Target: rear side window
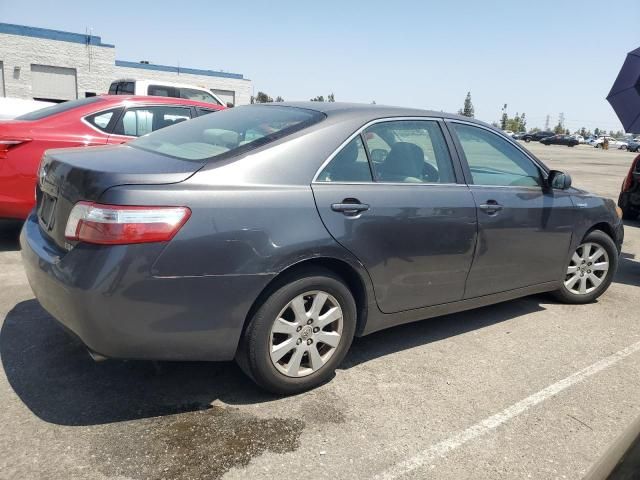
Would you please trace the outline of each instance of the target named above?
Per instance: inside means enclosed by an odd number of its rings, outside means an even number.
[[[28,120],[30,121],[42,119],[71,110],[78,107],[82,107],[94,103],[98,103],[102,101],[101,97],[96,96],[94,97],[89,97],[81,99],[69,101],[47,107],[16,117],[16,120]]]
[[[203,161],[214,158],[231,156],[266,144],[305,128],[324,119],[324,115],[316,111],[292,107],[259,105],[250,105],[220,111],[213,115],[205,115],[170,129],[160,131],[131,142],[130,146],[167,155],[184,160]]]
[[[330,162],[317,177],[317,181],[324,182],[372,182],[372,176],[364,145],[360,136],[358,135],[345,146]]]
[[[129,136],[141,136],[163,128],[177,124],[190,119],[190,109],[181,107],[163,106],[154,106],[150,107],[138,107],[128,109],[116,125],[113,134]]]
[[[210,103],[218,105],[218,103],[213,95],[205,91],[195,89],[185,88],[180,87],[179,90],[180,94],[180,98]]]
[[[147,91],[148,95],[154,96],[171,97],[178,97],[177,92],[175,87],[156,85],[149,85]]]
[[[436,121],[429,120],[407,121],[384,122],[373,125],[364,131],[364,137],[371,155],[373,170],[377,181],[395,183],[455,183],[456,181],[452,162],[446,142],[439,125]]]
[[[93,126],[104,132],[109,133],[113,124],[120,112],[122,108],[118,108],[96,113],[85,117],[86,121]]]

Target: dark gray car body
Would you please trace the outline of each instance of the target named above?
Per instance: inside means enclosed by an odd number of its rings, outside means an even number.
[[[311,263],[328,267],[343,277],[354,294],[358,308],[358,336],[392,326],[559,288],[571,253],[589,230],[599,228],[610,234],[619,247],[624,233],[612,202],[577,189],[560,190],[525,187],[502,188],[471,185],[469,171],[456,136],[447,126],[449,122],[468,122],[490,130],[526,153],[547,176],[548,170],[539,160],[496,129],[471,119],[422,110],[360,105],[304,103],[287,105],[322,111],[327,118],[305,129],[232,158],[199,166],[128,146],[50,151],[45,156],[39,189],[57,195],[56,221],[47,232],[32,213],[21,234],[22,254],[30,284],[43,307],[84,341],[88,348],[107,357],[178,360],[230,360],[234,357],[246,320],[279,275]],[[456,182],[451,184],[325,183],[313,181],[320,168],[344,144],[370,122],[402,118],[435,119],[441,124],[455,166]],[[170,242],[106,247],[86,244],[68,245],[63,238],[64,224],[72,205],[81,199],[120,205],[182,205],[191,208],[191,218]],[[353,197],[370,205],[370,210],[352,218],[331,209],[331,204]],[[505,208],[497,215],[483,217],[477,206],[489,199],[497,199]]]

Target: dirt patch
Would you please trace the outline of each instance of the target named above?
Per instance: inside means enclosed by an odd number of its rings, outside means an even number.
[[[253,458],[267,452],[284,453],[296,450],[299,446],[299,438],[304,428],[303,421],[276,418],[262,419],[242,412],[238,409],[215,406],[206,410],[144,420],[133,423],[104,425],[93,442],[91,458],[98,470],[109,476],[123,476],[138,480],[169,479],[173,480],[194,479],[218,479],[231,468],[246,466]]]

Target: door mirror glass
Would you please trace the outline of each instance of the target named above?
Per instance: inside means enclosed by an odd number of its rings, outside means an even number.
[[[572,181],[570,175],[560,171],[554,170],[549,172],[548,180],[548,184],[551,188],[556,189],[565,190],[571,187]]]

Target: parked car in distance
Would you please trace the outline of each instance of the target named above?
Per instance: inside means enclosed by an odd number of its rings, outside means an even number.
[[[503,133],[509,137],[513,137],[514,133],[513,131],[509,130],[504,130]]]
[[[546,137],[540,140],[540,143],[547,145],[565,145],[571,147],[573,147],[579,144],[579,141],[571,135],[554,135],[550,137]]]
[[[54,148],[81,147],[110,144],[119,144],[161,128],[208,113],[223,109],[219,106],[197,101],[162,97],[114,96],[91,97],[58,104],[31,112],[0,124],[0,219],[25,219],[35,203],[34,191],[38,165],[45,150]]]
[[[16,117],[54,104],[55,103],[34,100],[0,97],[0,120],[12,119]]]
[[[578,304],[589,303],[606,291],[615,273],[624,232],[615,202],[572,187],[570,175],[551,169],[498,130],[473,119],[414,109],[334,103],[305,102],[248,105],[226,110],[149,134],[122,146],[48,151],[41,162],[36,205],[21,233],[22,258],[31,287],[43,307],[82,339],[89,349],[104,357],[167,360],[235,360],[263,388],[282,394],[298,393],[329,380],[349,349],[353,338],[396,325],[552,290],[561,301]]]
[[[602,144],[604,143],[605,138],[608,140],[610,149],[619,147],[618,142],[615,138],[608,135],[604,135],[596,138],[594,138],[588,143],[591,145],[596,148],[602,148]]]
[[[640,153],[640,138],[636,138],[628,142],[626,147],[627,151],[632,152],[636,152]]]
[[[514,133],[512,137],[513,138],[517,140],[521,140],[527,133],[525,132],[516,132],[518,133]]]
[[[153,96],[180,98],[214,104],[215,105],[226,106],[224,102],[212,92],[205,88],[192,85],[161,81],[156,81],[133,79],[120,79],[111,83],[108,93],[112,95],[130,95]]]
[[[576,134],[575,134],[571,136],[577,140],[579,144],[583,144],[585,143],[585,139],[582,135]]]
[[[618,202],[619,207],[622,209],[624,219],[636,219],[640,214],[640,155],[637,155],[631,163],[629,170],[623,182]]]
[[[538,131],[540,132],[529,133],[524,135],[522,138],[525,142],[535,141],[539,141],[543,139],[544,138],[549,137],[555,135],[555,133],[551,131]]]

